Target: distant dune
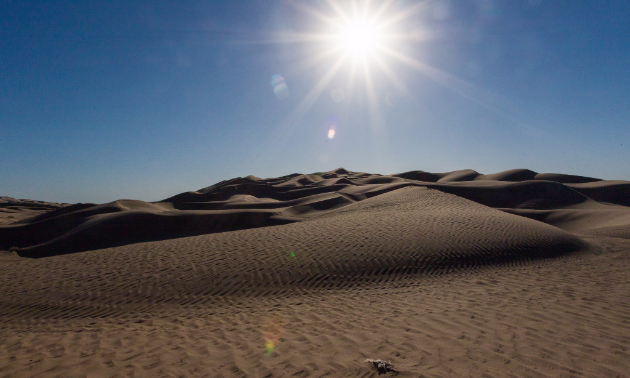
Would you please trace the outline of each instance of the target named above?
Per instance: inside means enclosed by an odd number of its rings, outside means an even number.
[[[125,245],[133,243],[162,240],[269,226],[274,226],[314,219],[342,207],[353,205],[366,199],[411,186],[440,191],[509,213],[526,217],[574,232],[630,238],[630,181],[605,181],[592,178],[547,173],[541,174],[525,169],[517,169],[486,175],[470,170],[441,173],[414,171],[386,176],[375,174],[351,172],[342,168],[320,174],[294,174],[272,179],[261,179],[254,176],[232,179],[192,192],[185,192],[162,201],[153,203],[131,200],[120,200],[102,205],[84,204],[65,206],[43,203],[33,203],[50,211],[0,228],[0,249],[14,249],[23,257],[43,257]]]
[[[484,371],[493,371],[489,376],[623,376],[630,368],[630,239],[630,183],[517,169],[487,175],[470,170],[441,173],[417,171],[386,175],[338,170],[265,179],[252,176],[232,179],[153,203],[124,199],[105,204],[57,204],[1,197],[0,267],[0,372],[13,376],[127,375],[142,376],[291,376],[375,376],[377,372],[361,362],[367,358],[391,358],[403,376],[482,376]]]
[[[0,196],[0,226],[13,223],[45,213],[65,206],[69,204],[54,203],[48,202],[25,199],[17,199],[6,196]]]

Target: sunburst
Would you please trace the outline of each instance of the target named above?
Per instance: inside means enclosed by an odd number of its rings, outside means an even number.
[[[406,84],[411,80],[401,75],[407,75],[414,71],[465,98],[495,112],[499,111],[489,99],[488,94],[465,81],[415,58],[412,52],[420,49],[424,41],[439,36],[426,30],[419,24],[420,20],[430,18],[433,2],[427,1],[412,2],[408,5],[396,0],[326,0],[317,2],[295,1],[290,3],[310,19],[311,31],[292,32],[273,39],[274,43],[293,43],[302,45],[310,51],[308,58],[304,60],[301,69],[320,72],[318,80],[308,93],[304,95],[277,132],[285,137],[292,133],[293,126],[303,118],[324,93],[330,92],[332,100],[337,103],[344,101],[349,104],[359,100],[368,100],[364,108],[369,117],[374,139],[380,144],[378,135],[384,124],[381,107],[390,103],[381,83],[385,82],[396,90],[407,92]],[[345,77],[346,83],[339,88],[340,83]]]
[[[322,33],[315,33],[324,43],[320,56],[336,56],[338,60],[365,67],[369,67],[376,63],[383,67],[382,61],[386,57],[394,57],[391,51],[395,51],[402,43],[421,40],[422,36],[404,29],[405,21],[422,10],[422,4],[417,2],[415,6],[396,11],[393,9],[394,1],[380,1],[376,2],[352,0],[344,2],[327,0],[328,12],[317,11],[309,9],[310,13],[319,19],[322,24]]]
[[[400,52],[402,45],[419,42],[425,38],[423,34],[410,32],[407,21],[422,11],[427,2],[417,2],[412,6],[402,8],[394,6],[398,3],[393,0],[376,1],[362,0],[349,0],[341,2],[337,0],[325,0],[323,6],[309,6],[302,2],[292,2],[293,6],[317,20],[319,30],[312,32],[293,33],[292,42],[312,46],[313,53],[304,67],[328,65],[316,84],[301,101],[292,114],[290,122],[303,116],[329,87],[330,82],[343,72],[347,80],[345,90],[350,93],[359,82],[362,86],[370,103],[370,112],[378,112],[378,101],[374,82],[376,75],[384,75],[399,87],[404,87],[402,79],[396,75],[388,62],[392,61],[410,66],[409,62],[414,60]]]

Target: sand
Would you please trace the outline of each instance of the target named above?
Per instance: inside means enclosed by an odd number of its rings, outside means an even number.
[[[106,204],[55,204],[0,228],[0,334],[0,377],[179,377],[378,376],[377,370],[365,358],[391,360],[400,377],[486,376],[491,377],[627,377],[630,370],[630,195],[630,182],[555,174],[542,174],[523,169],[483,175],[471,170],[442,173],[417,171],[388,175],[351,172],[341,168],[330,172],[263,179],[250,175],[153,203],[125,199]]]
[[[0,226],[14,223],[19,221],[37,216],[68,205],[69,204],[64,204],[39,201],[24,199],[17,199],[6,196],[0,196]]]

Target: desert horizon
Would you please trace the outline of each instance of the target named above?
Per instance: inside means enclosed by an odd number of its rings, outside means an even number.
[[[543,376],[624,377],[629,368],[630,322],[628,307],[630,260],[630,182],[516,169],[485,175],[469,169],[444,173],[417,171],[386,175],[337,170],[264,179],[253,176],[239,177],[152,203],[135,200],[120,200],[104,204],[59,204],[1,197],[0,262],[4,272],[0,279],[0,373],[14,377],[123,376],[376,376],[382,374],[415,377],[455,376]],[[393,371],[381,372],[367,359],[389,362]]]

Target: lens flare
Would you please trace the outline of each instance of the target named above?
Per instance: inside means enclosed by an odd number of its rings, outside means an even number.
[[[279,315],[271,315],[265,319],[263,326],[263,337],[265,341],[264,353],[268,358],[273,354],[282,338],[284,330],[286,323],[283,318]]]
[[[339,103],[343,101],[345,96],[343,90],[339,88],[334,88],[331,93],[331,97],[334,102]]]
[[[290,94],[284,78],[281,75],[277,74],[272,76],[271,84],[273,88],[275,94],[278,99],[281,100],[288,98]]]
[[[340,124],[338,117],[335,115],[330,115],[325,121],[322,125],[322,132],[326,133],[328,139],[332,139],[336,136],[336,131]]]
[[[275,348],[274,342],[270,340],[266,342],[265,347],[265,355],[269,357],[273,352]]]

